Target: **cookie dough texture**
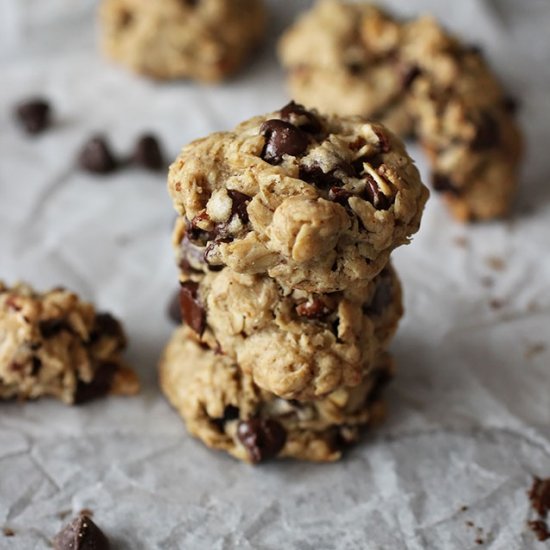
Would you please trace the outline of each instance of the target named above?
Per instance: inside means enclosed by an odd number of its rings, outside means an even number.
[[[241,67],[253,49],[260,41],[264,33],[266,16],[263,2],[258,0],[103,0],[100,9],[100,19],[102,30],[102,47],[107,56],[137,72],[158,79],[189,78],[207,82],[216,82],[232,74]]]
[[[517,186],[522,148],[522,137],[513,113],[513,103],[506,95],[478,48],[466,45],[448,33],[431,16],[402,22],[368,4],[326,0],[320,0],[287,31],[279,44],[279,56],[288,73],[289,87],[294,98],[308,106],[343,115],[360,114],[379,120],[400,135],[416,135],[432,163],[434,189],[442,193],[455,216],[462,220],[487,219],[505,215],[511,206]]]
[[[0,282],[0,399],[33,399],[44,396],[52,396],[68,404],[80,403],[106,394],[131,395],[138,391],[139,385],[136,375],[125,365],[121,354],[127,342],[121,324],[108,313],[96,313],[93,306],[80,300],[75,294],[61,288],[38,294],[29,286],[22,284],[9,288]]]
[[[223,450],[244,461],[258,462],[275,457],[287,457],[315,461],[331,461],[339,459],[345,446],[355,441],[361,427],[377,423],[384,417],[384,407],[378,396],[379,389],[392,377],[393,365],[387,353],[380,356],[376,365],[361,384],[352,389],[339,389],[323,399],[304,403],[284,400],[259,388],[227,355],[223,355],[198,342],[195,334],[187,327],[180,327],[175,332],[165,350],[159,365],[161,386],[170,401],[185,420],[188,430],[210,447]]]
[[[325,117],[292,103],[280,111],[251,119],[231,131],[212,134],[185,147],[170,169],[168,187],[176,209],[189,225],[189,238],[193,244],[204,247],[206,261],[212,267],[227,266],[241,274],[266,274],[286,289],[298,289],[314,293],[326,293],[344,290],[359,281],[372,279],[384,268],[393,249],[406,243],[418,229],[428,193],[401,141],[385,128],[360,117]]]

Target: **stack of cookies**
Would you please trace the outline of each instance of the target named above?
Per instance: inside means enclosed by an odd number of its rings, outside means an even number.
[[[356,440],[360,427],[378,422],[384,414],[379,390],[392,377],[393,365],[387,350],[403,311],[400,282],[389,260],[392,250],[408,241],[418,229],[428,193],[401,141],[383,126],[359,117],[326,117],[292,102],[279,111],[244,122],[233,131],[213,134],[185,147],[169,172],[169,190],[179,216],[172,236],[180,270],[180,302],[184,324],[176,330],[160,361],[161,388],[184,418],[190,432],[212,447],[225,450],[239,459],[256,463],[275,456],[321,461],[337,460],[345,446]]]

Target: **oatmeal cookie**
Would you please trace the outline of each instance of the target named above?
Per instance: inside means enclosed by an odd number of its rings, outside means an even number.
[[[357,439],[361,427],[378,423],[384,416],[384,405],[380,398],[380,390],[392,378],[393,364],[388,354],[381,354],[369,376],[353,389],[339,389],[322,399],[306,403],[285,400],[261,389],[228,357],[200,342],[190,327],[182,326],[175,331],[163,354],[159,367],[161,387],[168,398],[184,419],[190,433],[212,448],[223,450],[241,460],[256,463],[272,458],[288,457],[314,461],[333,461],[340,458],[345,447]]]
[[[227,77],[239,69],[263,36],[265,27],[265,7],[262,0],[103,0],[100,11],[100,19],[102,30],[102,46],[107,56],[139,73],[159,79],[189,78],[207,82],[215,82]]]
[[[326,117],[292,102],[279,111],[244,122],[233,131],[216,133],[186,146],[169,170],[168,187],[176,209],[188,225],[188,237],[192,243],[204,248],[204,259],[213,268],[227,266],[241,274],[266,274],[287,289],[298,289],[313,293],[326,293],[344,290],[360,281],[372,280],[385,266],[393,249],[406,243],[418,229],[428,192],[420,180],[419,173],[400,140],[380,124],[372,123],[361,117]]]
[[[431,16],[402,22],[368,4],[327,0],[320,0],[313,9],[303,15],[284,35],[279,46],[280,60],[288,72],[289,86],[293,97],[309,106],[340,115],[360,114],[380,121],[399,134],[416,136],[430,159],[433,172],[433,188],[443,195],[453,214],[460,220],[488,219],[503,216],[509,211],[517,188],[522,149],[522,136],[513,112],[514,104],[506,94],[478,48],[465,44],[447,32]]]
[[[137,393],[139,385],[136,375],[125,364],[122,358],[122,352],[126,345],[126,338],[120,323],[108,313],[97,313],[91,304],[81,301],[75,294],[60,288],[40,294],[27,285],[21,283],[9,289],[0,282],[0,399],[33,399],[44,396],[53,396],[68,404],[80,403],[106,394],[129,395]]]

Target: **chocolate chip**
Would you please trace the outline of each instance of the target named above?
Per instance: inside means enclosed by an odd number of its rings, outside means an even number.
[[[375,132],[379,140],[379,148],[381,153],[387,153],[391,151],[391,144],[389,136],[384,132],[379,130],[375,130]]]
[[[235,190],[228,190],[228,194],[232,201],[231,217],[237,215],[241,220],[243,224],[247,224],[249,220],[247,209],[249,203],[252,199],[251,197],[245,194]]]
[[[239,440],[247,450],[250,460],[255,464],[276,456],[284,446],[287,435],[285,430],[279,422],[269,419],[261,419],[257,418],[239,422],[237,430],[237,436]]]
[[[346,68],[350,74],[354,76],[358,76],[362,74],[365,68],[363,64],[356,62],[353,62],[346,64]]]
[[[374,379],[373,381],[372,388],[370,392],[367,397],[367,404],[375,403],[380,400],[382,395],[383,391],[393,379],[392,373],[388,370],[379,370],[372,374]]]
[[[146,134],[139,138],[136,143],[133,156],[133,163],[152,171],[157,171],[162,170],[165,166],[164,158],[159,141],[153,134]]]
[[[432,176],[432,186],[436,192],[453,194],[457,196],[461,193],[458,187],[457,187],[449,176],[441,173],[436,172]]]
[[[198,294],[199,284],[190,280],[185,282],[181,283],[180,294],[180,306],[182,318],[199,336],[203,334],[206,326],[206,314],[203,306],[200,301]]]
[[[542,541],[547,541],[550,537],[550,531],[546,522],[546,521],[538,519],[540,520],[532,520],[527,522],[530,529],[536,534],[537,540]]]
[[[193,233],[186,233],[183,238],[180,244],[180,255],[179,266],[182,271],[186,273],[202,273],[202,268],[206,263],[204,258],[205,248],[196,244],[191,240],[189,235]]]
[[[223,417],[214,419],[212,421],[220,431],[223,431],[226,423],[230,421],[236,420],[239,418],[240,412],[239,408],[235,406],[231,405],[227,405],[224,409]]]
[[[355,196],[355,194],[345,189],[338,187],[333,187],[329,190],[328,199],[338,203],[344,206],[348,205],[348,199],[353,196]]]
[[[18,105],[16,109],[16,116],[19,122],[25,131],[30,134],[39,134],[48,128],[51,123],[51,109],[49,103],[44,99],[40,98],[36,98],[24,102]]]
[[[38,375],[42,367],[42,362],[40,358],[36,356],[32,356],[32,362],[31,375],[35,377]]]
[[[389,199],[383,194],[374,178],[369,174],[367,174],[365,180],[366,180],[366,184],[361,196],[364,200],[368,200],[376,209],[381,210],[387,210],[391,204]]]
[[[394,293],[392,277],[388,274],[390,273],[382,272],[378,279],[374,294],[370,304],[364,308],[365,312],[370,315],[375,315],[377,316],[382,314],[392,302]]]
[[[528,493],[532,508],[541,516],[546,517],[546,516],[550,510],[550,479],[542,479],[534,476],[532,485]]]
[[[54,550],[110,550],[110,543],[104,534],[92,520],[91,518],[85,515],[80,515],[61,530],[55,537],[53,542]]]
[[[323,130],[322,125],[318,118],[303,106],[292,101],[281,110],[280,113],[282,120],[289,122],[304,131],[311,134],[318,134]]]
[[[6,527],[5,526],[2,530],[4,536],[7,537],[11,537],[15,536],[15,531],[10,528]]]
[[[520,104],[517,98],[510,96],[506,96],[503,101],[503,105],[505,110],[509,113],[512,114],[516,114],[520,108]]]
[[[98,365],[93,375],[93,379],[89,382],[85,382],[81,380],[78,381],[74,399],[74,404],[82,404],[106,395],[111,388],[113,377],[118,367],[117,364],[109,361],[104,361]]]
[[[112,153],[109,145],[107,141],[103,136],[98,135],[93,137],[84,145],[79,154],[78,159],[79,164],[82,169],[88,172],[96,174],[107,174],[115,171],[117,167],[117,163]]]
[[[180,298],[180,289],[174,293],[174,294],[170,300],[167,310],[169,318],[176,324],[181,324],[183,320],[181,315]]]
[[[133,13],[128,10],[121,10],[119,14],[118,23],[119,27],[124,28],[128,27],[133,21],[134,19]]]
[[[296,311],[299,316],[305,317],[309,319],[320,319],[328,315],[333,312],[333,308],[329,307],[323,299],[316,297],[311,300],[297,305],[296,307]]]
[[[481,115],[480,119],[476,125],[476,130],[475,135],[470,144],[471,151],[483,151],[497,146],[500,142],[500,131],[498,123],[493,116],[485,112]]]
[[[96,343],[100,338],[105,336],[113,338],[119,343],[119,349],[125,348],[126,340],[126,336],[120,322],[110,314],[105,312],[97,313],[94,323],[94,326],[90,335],[90,343]]]
[[[411,65],[413,66],[408,66],[403,69],[402,76],[402,83],[403,89],[408,90],[410,89],[413,83],[422,73],[421,69],[415,65]]]
[[[70,327],[64,319],[48,319],[39,322],[38,326],[41,334],[43,338],[48,339],[58,335],[61,331],[66,330],[70,330]]]
[[[324,189],[335,186],[342,186],[342,181],[334,175],[334,170],[332,170],[328,173],[323,172],[322,168],[316,164],[311,166],[300,166],[299,173],[299,178],[304,181],[314,185],[320,189]]]
[[[282,163],[283,155],[298,156],[305,152],[309,144],[309,140],[306,133],[292,124],[281,120],[272,119],[263,123],[260,129],[260,133],[266,137],[266,142],[261,155],[262,159],[274,165]]]

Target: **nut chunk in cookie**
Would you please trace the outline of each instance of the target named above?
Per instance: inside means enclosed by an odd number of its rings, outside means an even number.
[[[107,394],[130,395],[137,393],[140,387],[136,374],[126,366],[122,358],[122,353],[126,345],[126,338],[120,323],[108,313],[97,313],[91,304],[82,301],[74,294],[60,287],[44,293],[38,293],[25,284],[18,284],[10,289],[0,282],[0,399],[33,399],[45,396],[52,396],[68,404],[78,404]]]
[[[100,18],[102,34],[102,47],[107,56],[137,72],[158,79],[189,78],[207,82],[216,82],[228,77],[240,68],[264,36],[266,16],[263,0],[102,0]]]
[[[382,122],[399,135],[415,135],[430,159],[433,173],[433,189],[444,197],[455,217],[462,220],[488,219],[505,215],[513,203],[518,181],[522,149],[522,137],[510,100],[479,49],[464,43],[446,31],[437,21],[430,17],[401,21],[367,3],[336,0],[319,0],[312,9],[304,13],[284,35],[279,43],[279,57],[288,74],[289,89],[295,98],[309,106],[340,115],[361,114]]]
[[[170,168],[168,186],[175,206],[187,227],[187,237],[194,266],[202,262],[204,269],[218,269],[224,266],[242,274],[266,274],[286,288],[322,293],[341,291],[361,280],[373,279],[385,266],[393,249],[406,243],[418,229],[428,192],[402,142],[383,126],[359,117],[324,116],[292,102],[279,111],[244,122],[232,131],[216,133],[187,145]]]

